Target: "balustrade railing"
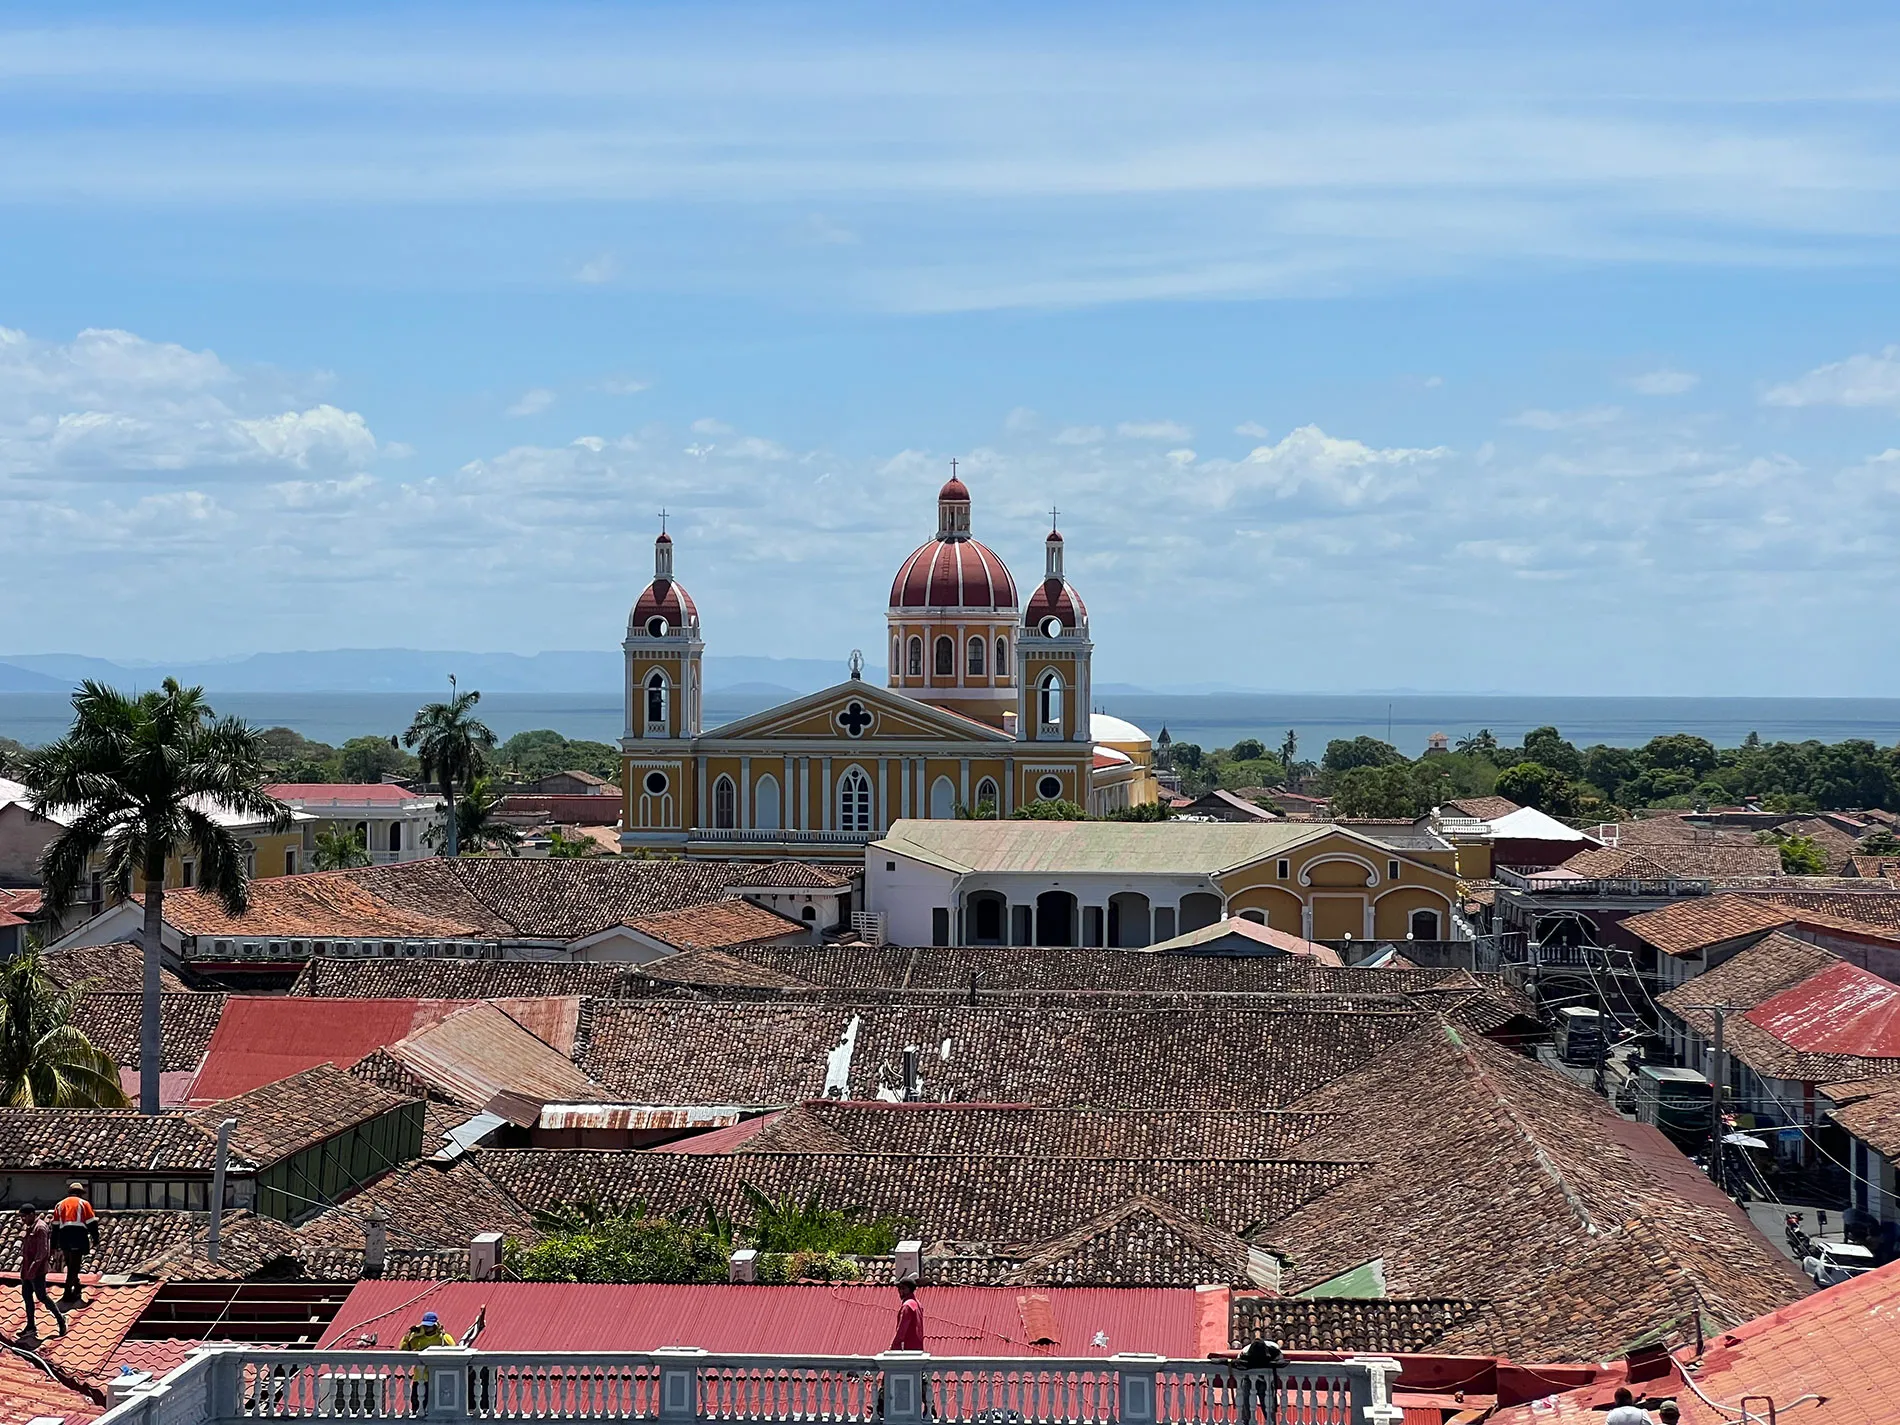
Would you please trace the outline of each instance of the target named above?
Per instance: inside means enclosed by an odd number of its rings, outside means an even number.
[[[246,1347],[206,1347],[161,1380],[122,1377],[100,1425],[234,1425],[249,1421],[415,1420],[426,1421],[651,1421],[658,1425],[695,1425],[699,1421],[867,1425],[1295,1425],[1394,1425],[1404,1413],[1389,1403],[1397,1362],[1384,1357],[1291,1361],[1276,1371],[1244,1371],[1228,1363],[1123,1354],[1102,1359],[940,1357],[893,1351],[874,1357],[718,1356],[691,1348],[667,1348],[648,1353],[491,1352],[448,1347],[419,1353],[384,1351],[285,1351]]]

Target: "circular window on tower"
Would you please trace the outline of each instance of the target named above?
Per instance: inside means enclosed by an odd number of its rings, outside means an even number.
[[[653,771],[648,773],[644,781],[644,785],[647,792],[652,795],[660,795],[666,793],[668,786],[668,780],[665,774],[659,771]]]
[[[1037,785],[1038,796],[1045,800],[1056,800],[1060,798],[1062,787],[1059,779],[1054,776],[1044,776],[1039,781]]]
[[[1041,629],[1045,637],[1055,638],[1061,635],[1063,627],[1060,618],[1052,615],[1042,620]]]
[[[664,617],[656,615],[648,619],[646,626],[646,630],[649,636],[657,638],[665,636],[668,628],[667,622]]]

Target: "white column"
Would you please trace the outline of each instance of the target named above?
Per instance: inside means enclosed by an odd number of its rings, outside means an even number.
[[[739,794],[738,825],[749,830],[752,826],[752,811],[753,801],[752,778],[750,766],[751,759],[749,755],[741,757],[741,784]]]
[[[781,829],[793,828],[797,825],[795,805],[795,783],[794,758],[788,754],[784,757],[783,768],[783,775],[780,782],[780,806],[779,823]]]
[[[704,758],[695,757],[694,761],[697,769],[697,785],[696,806],[693,821],[690,825],[704,825],[707,802],[707,768]]]
[[[809,804],[809,758],[801,755],[798,759],[798,829],[810,829]]]
[[[956,682],[959,687],[965,686],[967,669],[966,626],[959,624],[956,630]]]
[[[960,761],[960,800],[962,805],[966,807],[972,807],[970,781],[970,760],[966,758]]]
[[[1313,914],[1310,902],[1302,902],[1301,914],[1301,937],[1309,940],[1313,938]]]
[[[911,817],[910,793],[911,785],[909,758],[899,758],[897,762],[897,774],[899,786],[899,809],[900,817],[906,819]]]
[[[889,806],[887,790],[887,759],[880,757],[877,764],[876,808],[874,824],[880,831],[889,830]]]
[[[1014,793],[1017,774],[1016,764],[1013,759],[1006,759],[1004,785],[1001,791],[1001,804],[999,816],[1007,819],[1014,811]]]
[[[833,829],[832,780],[831,758],[827,756],[821,759],[821,790],[822,804],[820,828],[824,830]]]
[[[1365,938],[1370,939],[1374,937],[1375,913],[1374,905],[1369,898],[1363,902],[1363,934]]]

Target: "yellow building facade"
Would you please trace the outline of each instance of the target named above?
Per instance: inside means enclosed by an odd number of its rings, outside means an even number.
[[[893,581],[887,613],[890,666],[884,686],[853,675],[841,684],[711,730],[701,730],[704,643],[698,607],[674,575],[674,543],[664,531],[656,541],[654,578],[633,605],[624,642],[626,722],[622,740],[623,845],[723,857],[805,855],[855,860],[866,843],[903,818],[1006,817],[1033,800],[1061,800],[1100,812],[1155,799],[1150,759],[1130,741],[1097,747],[1089,711],[1091,643],[1085,605],[1063,574],[1063,537],[1052,529],[1045,543],[1045,577],[1025,604],[1004,561],[970,535],[970,493],[953,477],[938,493],[938,534],[906,558]]]

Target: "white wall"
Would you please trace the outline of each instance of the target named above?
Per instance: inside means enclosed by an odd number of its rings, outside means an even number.
[[[952,907],[957,876],[950,872],[873,845],[866,850],[865,895],[867,910],[885,914],[887,943],[903,946],[927,946],[932,944],[932,909]],[[956,934],[953,916],[952,937]]]

